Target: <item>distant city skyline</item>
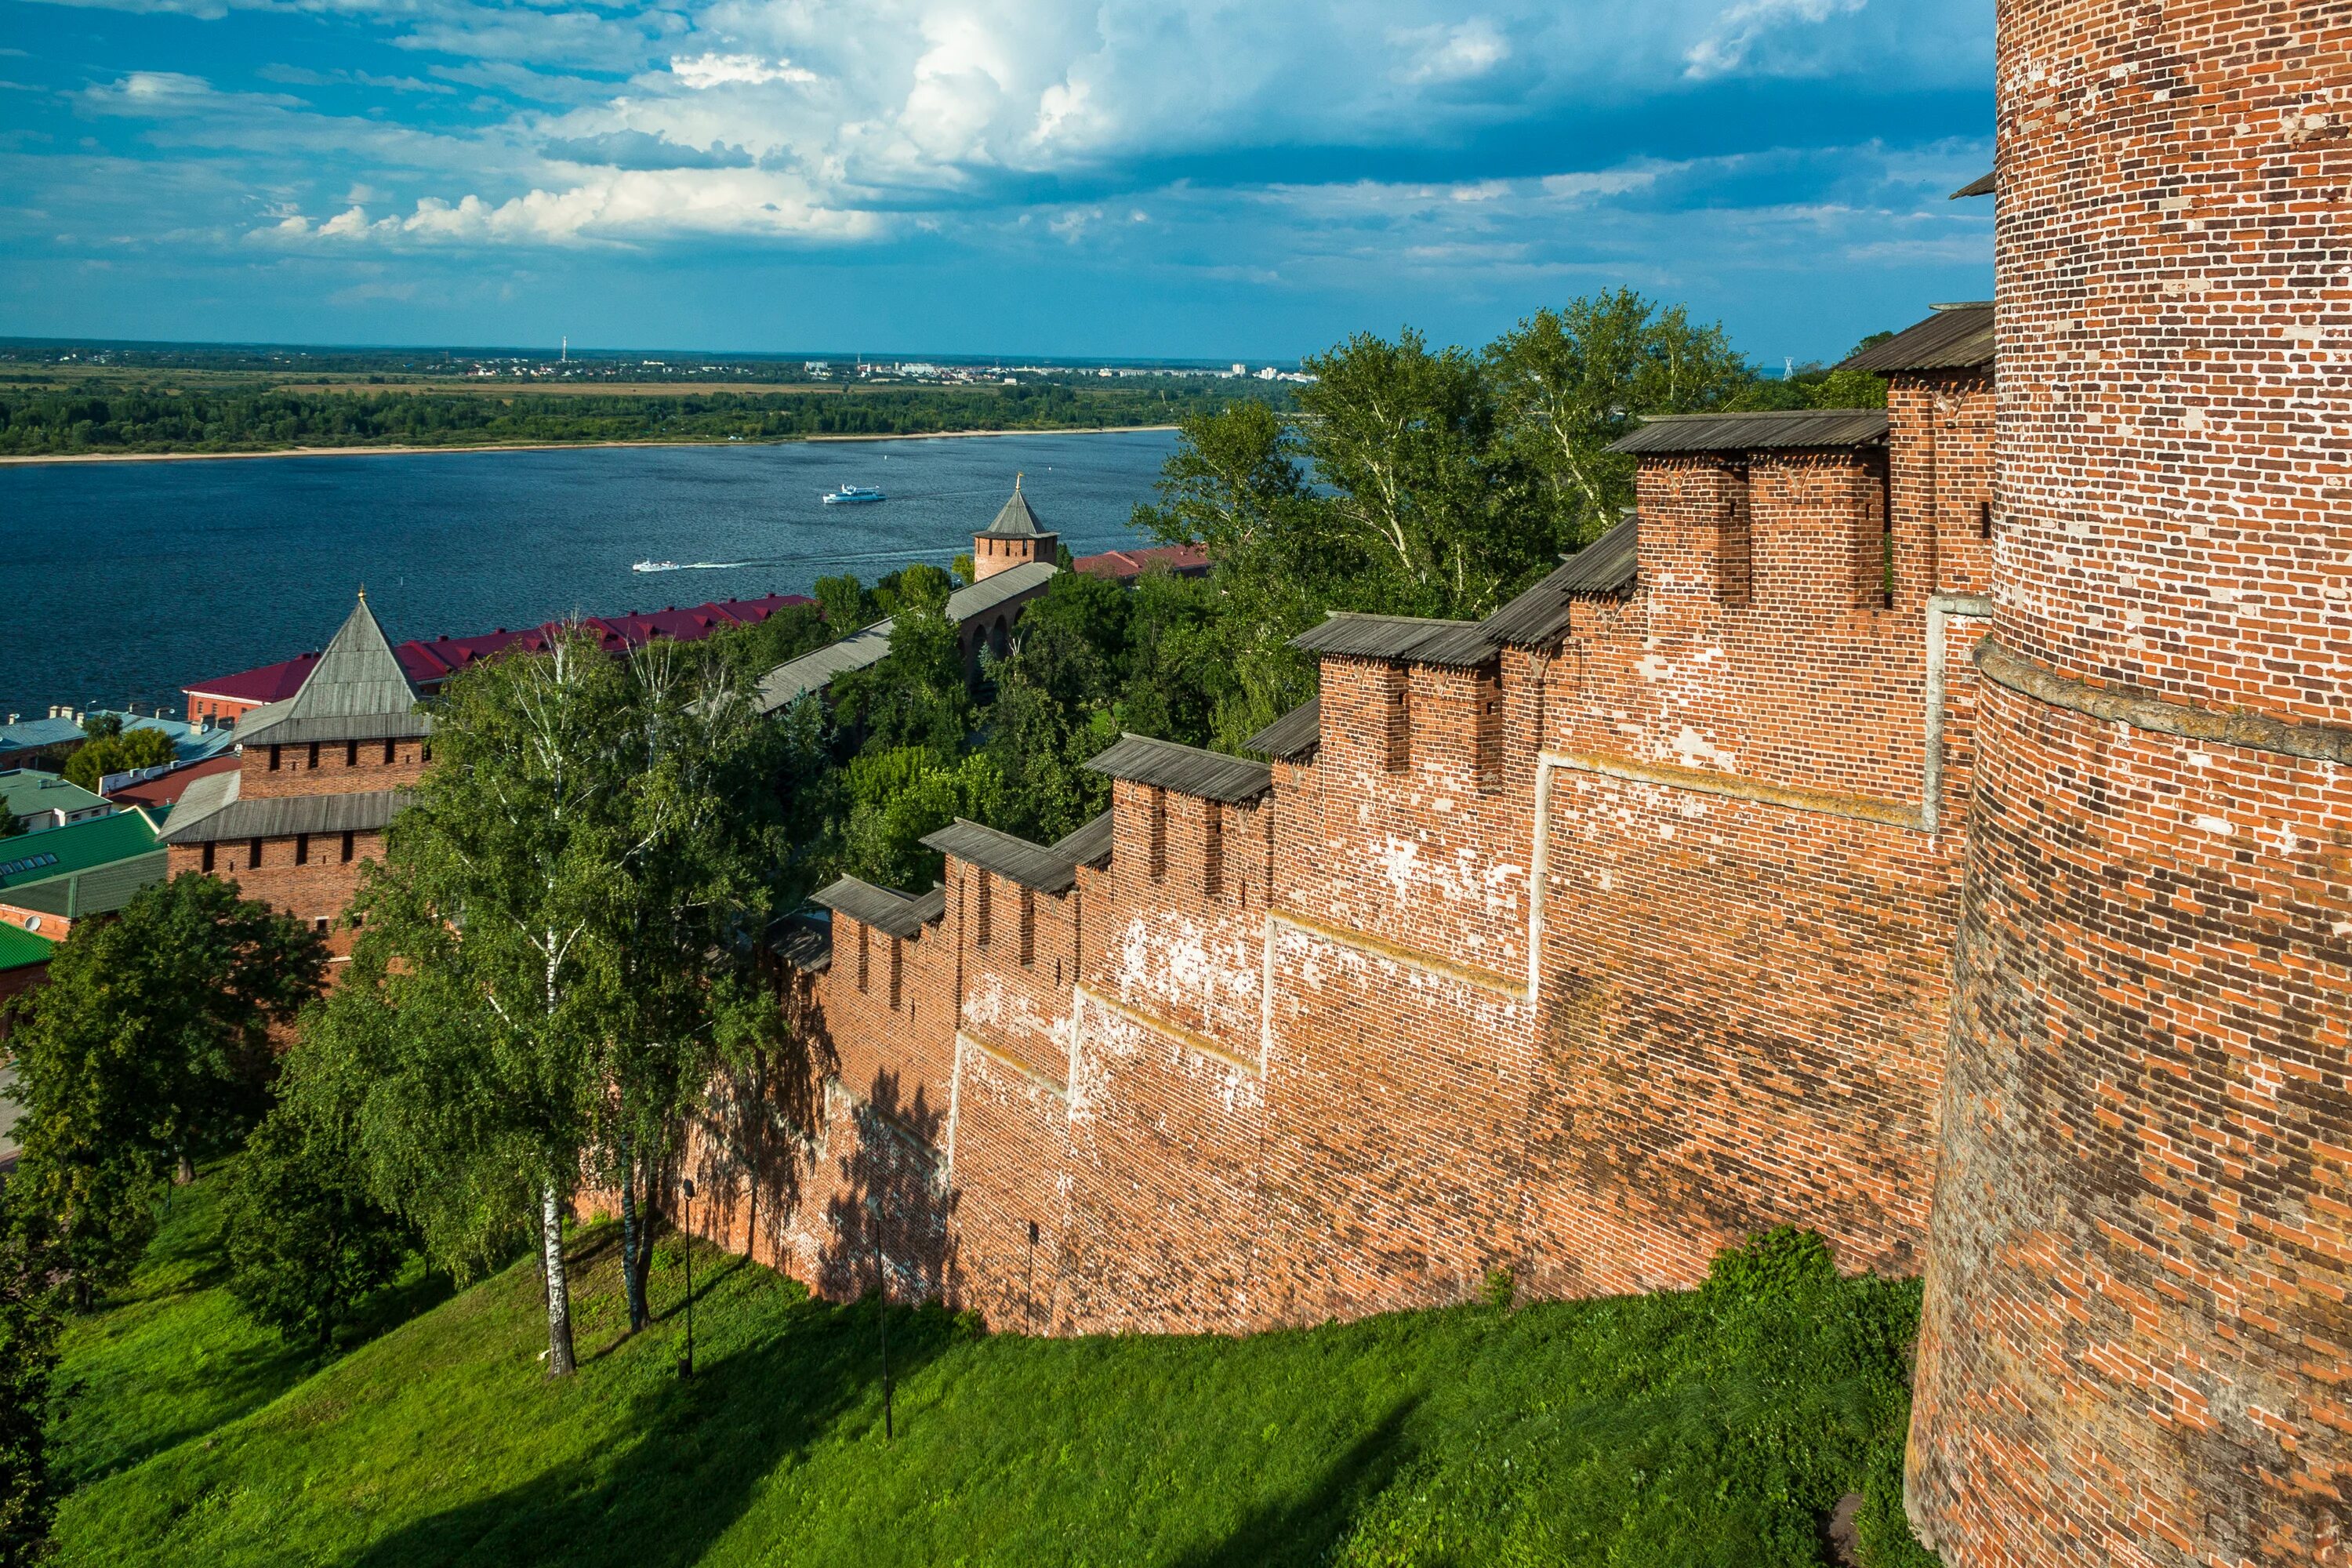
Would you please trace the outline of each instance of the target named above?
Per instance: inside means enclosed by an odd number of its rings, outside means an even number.
[[[1214,5],[700,0],[548,11],[487,0],[424,0],[380,12],[333,0],[0,0],[0,333],[58,338],[402,346],[603,343],[782,353],[864,340],[887,355],[1293,361],[1354,331],[1416,327],[1439,342],[1481,343],[1539,306],[1621,283],[1723,323],[1761,363],[1834,358],[1864,333],[1915,321],[1928,302],[1990,293],[1990,202],[1945,197],[1991,165],[1991,9],[1870,0],[1666,0],[1652,5]]]

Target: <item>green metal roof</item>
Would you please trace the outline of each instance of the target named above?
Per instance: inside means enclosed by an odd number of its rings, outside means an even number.
[[[166,878],[166,856],[151,820],[136,809],[0,841],[0,901],[73,917],[107,912],[121,908],[139,889]]]
[[[108,803],[101,797],[53,773],[31,769],[0,770],[0,800],[13,816],[23,816],[58,809],[69,813],[105,807]]]
[[[0,973],[47,962],[52,955],[57,944],[49,940],[11,924],[0,922]]]

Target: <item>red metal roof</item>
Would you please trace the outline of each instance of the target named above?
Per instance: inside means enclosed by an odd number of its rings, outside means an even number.
[[[1125,581],[1139,576],[1150,568],[1162,566],[1178,575],[1202,575],[1211,565],[1205,550],[1198,544],[1190,544],[1108,552],[1075,559],[1073,568],[1079,573]]]
[[[782,608],[815,602],[804,595],[769,595],[749,600],[730,600],[623,616],[583,617],[579,624],[615,653],[660,637],[684,642],[700,641],[721,626],[760,624]],[[420,689],[431,690],[459,670],[516,645],[533,651],[543,648],[566,624],[560,620],[520,630],[497,629],[490,633],[454,638],[414,639],[397,645],[394,651],[410,678]],[[189,695],[263,703],[292,697],[320,656],[312,652],[290,660],[192,684],[183,689]]]

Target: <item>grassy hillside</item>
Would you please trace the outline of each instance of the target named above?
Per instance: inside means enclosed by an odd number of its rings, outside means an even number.
[[[1893,1463],[1906,1414],[1901,1360],[1916,1318],[1916,1286],[1826,1278],[1783,1252],[1699,1293],[1503,1310],[1472,1306],[1237,1340],[1134,1337],[1052,1342],[983,1334],[934,1309],[891,1313],[896,1440],[885,1443],[874,1304],[835,1307],[763,1270],[698,1247],[695,1262],[698,1378],[677,1381],[683,1287],[675,1241],[656,1268],[656,1327],[626,1339],[610,1234],[580,1235],[583,1373],[564,1386],[542,1380],[536,1275],[528,1262],[432,1308],[317,1369],[244,1325],[210,1279],[210,1197],[202,1185],[183,1202],[129,1299],[76,1331],[65,1375],[81,1390],[59,1433],[77,1489],[59,1520],[63,1563],[626,1564],[1018,1564],[1815,1563],[1822,1515],[1875,1472],[1875,1521],[1891,1524]]]

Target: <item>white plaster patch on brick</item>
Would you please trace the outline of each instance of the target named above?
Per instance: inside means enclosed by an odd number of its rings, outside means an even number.
[[[1674,742],[1674,755],[1685,766],[1694,767],[1711,766],[1726,772],[1738,772],[1738,759],[1736,752],[1715,744],[1695,728],[1685,724]]]

